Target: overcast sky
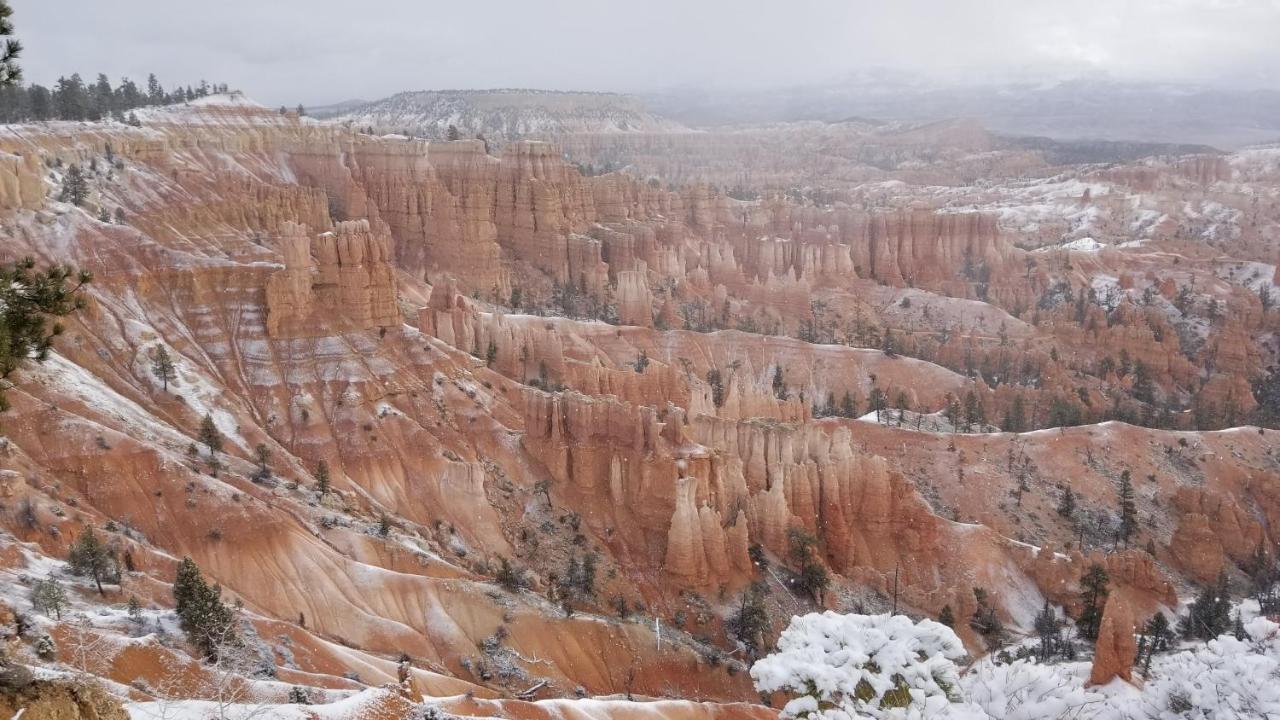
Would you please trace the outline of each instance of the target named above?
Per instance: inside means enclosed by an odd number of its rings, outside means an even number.
[[[1101,71],[1120,79],[1147,79],[1280,87],[1280,0],[626,0],[371,0],[11,0],[18,37],[27,45],[23,66],[30,81],[46,83],[71,72],[142,78],[154,71],[164,84],[222,80],[267,104],[375,99],[401,90],[498,87],[646,91],[675,86],[759,87],[828,81],[876,66],[954,80],[997,78],[1051,79]]]

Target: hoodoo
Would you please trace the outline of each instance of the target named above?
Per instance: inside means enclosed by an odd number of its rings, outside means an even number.
[[[697,30],[697,41],[593,13],[499,3],[486,23],[462,6],[430,10],[396,0],[383,12],[325,17],[329,4],[285,0],[250,19],[234,8],[208,7],[203,27],[174,28],[137,0],[113,3],[111,34],[83,1],[52,11],[0,0],[0,709],[17,718],[285,720],[468,717],[705,720],[1280,717],[1280,544],[1280,255],[1280,155],[1273,89],[1199,88],[1125,80],[951,85],[873,72],[822,85],[827,69],[792,63],[876,50],[825,36],[895,38],[889,15],[816,5],[766,14],[746,3],[727,20],[654,10]],[[646,72],[696,86],[710,73],[812,79],[794,88],[626,94],[529,90],[430,90],[310,109],[297,100],[410,82],[440,85],[520,76],[604,82],[634,48],[648,48]],[[1043,48],[1001,64],[1037,73],[1044,58],[1080,57],[1079,35],[1105,66],[1137,55],[1081,23],[1115,9],[1085,7],[1068,19],[964,7],[980,46]],[[1275,10],[1222,8],[1202,17],[1185,2],[1129,26],[1205,68],[1201,38],[1243,70],[1273,45],[1218,25],[1227,16],[1259,29],[1280,23]],[[182,38],[176,72],[212,47],[246,89],[45,73],[92,56],[107,70],[152,62],[151,35]],[[913,26],[909,37],[983,76],[947,32]],[[347,51],[308,61],[304,50],[337,25]]]

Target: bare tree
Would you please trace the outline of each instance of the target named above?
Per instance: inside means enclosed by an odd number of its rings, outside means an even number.
[[[254,691],[253,677],[261,668],[261,658],[246,640],[253,633],[240,631],[245,622],[237,613],[236,619],[218,630],[216,636],[211,638],[217,650],[215,659],[207,667],[206,693],[216,707],[218,720],[250,720],[267,712],[270,706]]]
[[[69,632],[64,643],[65,655],[76,672],[83,676],[102,676],[109,670],[111,644],[105,635],[96,631],[90,618],[84,614],[77,614],[69,624]]]

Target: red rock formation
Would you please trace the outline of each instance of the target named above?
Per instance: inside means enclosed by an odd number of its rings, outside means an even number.
[[[509,693],[460,661],[500,630],[529,673],[552,680],[551,692],[673,692],[726,699],[754,699],[745,673],[711,669],[678,634],[659,654],[649,620],[672,621],[698,597],[705,603],[688,632],[720,638],[721,598],[762,577],[747,550],[758,542],[776,567],[790,563],[789,529],[811,531],[839,594],[893,592],[912,613],[973,612],[973,586],[990,588],[1011,626],[1025,629],[1040,595],[1071,608],[1087,563],[1103,562],[1114,581],[1096,679],[1123,675],[1131,659],[1126,628],[1151,608],[1176,604],[1175,581],[1204,579],[1272,547],[1280,510],[1272,432],[1175,433],[1114,423],[1024,433],[942,433],[947,398],[972,392],[997,422],[1019,401],[1033,429],[1078,409],[1085,421],[1121,416],[1141,361],[1179,424],[1192,397],[1249,411],[1249,382],[1270,355],[1264,341],[1280,324],[1256,296],[1266,266],[1237,269],[1224,256],[1269,260],[1264,231],[1216,219],[1223,236],[1207,239],[1183,207],[1240,209],[1213,163],[1139,167],[1132,177],[1149,184],[1162,219],[1140,248],[1022,251],[1066,232],[1065,223],[1030,232],[1007,226],[1031,174],[999,196],[955,182],[944,194],[953,207],[999,203],[1008,213],[937,210],[927,191],[898,184],[812,198],[732,199],[704,184],[664,187],[617,174],[584,179],[551,145],[518,142],[492,158],[479,142],[432,143],[362,136],[332,125],[223,108],[192,124],[160,118],[148,127],[20,128],[0,138],[1,253],[83,265],[98,277],[49,364],[20,373],[0,452],[0,493],[9,507],[31,499],[36,523],[0,513],[0,523],[32,552],[63,557],[68,538],[92,522],[135,555],[134,589],[163,607],[175,557],[190,554],[261,622],[305,650],[296,679],[340,684],[348,662],[379,682],[394,677],[388,655],[406,651],[434,669],[420,686],[458,696]],[[1082,507],[1113,507],[1119,472],[1132,470],[1141,522],[1137,544],[1155,552],[1053,552],[1081,539],[1054,507],[1069,484]],[[126,209],[127,226],[45,201],[44,163],[99,160],[109,141],[127,170],[94,179],[95,203]],[[498,593],[491,581],[500,557],[527,569],[533,590],[552,593],[570,558],[590,552],[602,563],[596,600],[581,596],[567,620],[530,593]],[[1129,175],[1080,170],[1066,199],[1072,213],[1088,212],[1102,240],[1129,238],[1135,199],[1112,186]],[[916,426],[813,416],[848,396],[862,414],[875,390],[924,412]],[[187,454],[206,412],[228,437],[217,478]],[[537,715],[544,709],[510,701],[458,700],[459,711]],[[175,354],[179,375],[166,393],[149,371],[158,344]],[[605,621],[613,597],[642,602],[644,622]],[[710,139],[636,140],[636,149],[742,142],[709,132]],[[334,490],[322,499],[310,489],[318,461],[329,463]],[[272,451],[272,488],[250,457],[259,442]],[[1198,295],[1184,313],[1166,302],[1193,284]],[[775,594],[785,612],[805,610],[805,600]],[[1226,308],[1220,320],[1203,318],[1210,295]],[[663,711],[717,716],[720,710],[677,705]],[[988,155],[990,148],[961,131],[956,141]],[[622,322],[546,317],[560,312]],[[898,353],[881,352],[889,328]]]
[[[1229,560],[1239,563],[1245,563],[1259,547],[1264,547],[1264,529],[1232,496],[1194,488],[1180,488],[1173,498],[1173,504],[1179,514],[1177,528],[1170,542],[1171,555],[1181,568],[1202,584],[1213,581]]]
[[[45,187],[40,175],[41,171],[39,161],[34,154],[18,155],[0,154],[0,210],[27,209],[37,209],[43,206],[45,195]]]
[[[1136,622],[1127,601],[1122,594],[1113,592],[1109,595],[1104,609],[1089,679],[1089,685],[1104,685],[1117,678],[1129,682],[1132,678],[1132,667],[1137,654],[1137,643],[1135,634]]]
[[[279,241],[286,268],[270,278],[266,289],[268,333],[274,337],[315,337],[399,324],[394,272],[390,264],[390,240],[385,231],[373,232],[367,220],[338,223],[334,231],[309,239],[305,226],[286,223]]]

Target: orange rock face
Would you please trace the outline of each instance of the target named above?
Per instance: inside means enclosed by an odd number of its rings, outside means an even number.
[[[1089,681],[1090,685],[1103,685],[1117,678],[1126,681],[1131,681],[1132,667],[1137,654],[1136,625],[1134,615],[1123,596],[1113,593],[1107,599],[1097,641]]]
[[[267,286],[267,332],[274,337],[322,336],[340,332],[398,325],[399,319],[389,237],[385,231],[373,233],[367,221],[340,222],[333,231],[313,239],[308,237],[306,228],[290,223],[283,225],[280,245],[286,268],[269,279]]]
[[[1240,218],[1280,216],[1264,197],[1231,184],[1273,181],[1266,168],[1202,158],[1072,170],[1038,190],[1034,158],[1001,152],[971,127],[916,128],[850,155],[871,162],[947,142],[947,168],[851,169],[830,193],[734,199],[703,182],[647,182],[621,173],[583,177],[553,144],[516,141],[492,157],[479,141],[435,143],[363,134],[258,108],[196,107],[155,113],[147,128],[18,127],[0,138],[0,260],[24,255],[92,270],[96,279],[48,361],[17,373],[0,445],[0,499],[19,511],[0,513],[4,569],[36,574],[90,524],[134,564],[115,600],[133,595],[167,613],[176,558],[188,555],[252,615],[277,665],[284,681],[336,688],[395,681],[401,652],[418,667],[409,681],[467,715],[628,717],[641,711],[621,701],[570,705],[574,693],[685,697],[644,707],[646,717],[767,717],[745,671],[750,655],[725,628],[747,585],[768,587],[769,636],[814,603],[796,588],[796,530],[814,536],[811,560],[831,573],[826,606],[935,616],[949,605],[975,654],[982,642],[963,628],[984,588],[1010,627],[1025,632],[1044,599],[1078,612],[1079,576],[1095,561],[1113,578],[1092,681],[1130,677],[1134,623],[1159,607],[1177,607],[1177,590],[1274,552],[1280,505],[1275,432],[1235,427],[1254,410],[1252,383],[1273,353],[1265,341],[1278,325],[1260,290],[1275,277],[1264,231]],[[707,169],[660,162],[676,176],[716,178],[739,162],[746,140],[731,133],[624,139],[641,168],[674,147]],[[104,159],[108,141],[124,169],[96,173],[85,209],[53,201],[47,168]],[[159,673],[178,656],[134,648],[106,674],[124,686]],[[1127,544],[1113,528],[1121,473],[1130,472],[1138,523]],[[215,464],[198,436],[207,415],[226,439]],[[846,129],[816,128],[803,147],[852,142]],[[159,346],[176,360],[168,388],[151,369]],[[798,161],[781,158],[774,179],[790,188]],[[964,184],[972,173],[1011,173],[1008,183]],[[1095,237],[1057,248],[1087,218]],[[619,147],[602,138],[574,138],[569,148]],[[542,680],[543,704],[513,699]],[[95,220],[119,207],[124,225]],[[321,460],[332,491],[316,489]],[[1076,513],[1059,510],[1070,488]]]

